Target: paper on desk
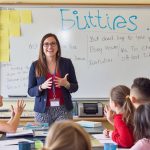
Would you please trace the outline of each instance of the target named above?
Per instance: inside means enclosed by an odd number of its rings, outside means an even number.
[[[48,131],[35,131],[34,134],[35,137],[46,137],[48,135]]]
[[[17,133],[8,133],[7,132],[6,137],[13,137],[20,136],[29,135],[33,135],[33,130],[32,129],[28,130],[24,130],[23,128],[18,128],[16,132]]]
[[[90,136],[91,144],[93,148],[98,147],[103,147],[103,144],[100,142],[101,141],[92,136]]]
[[[87,121],[82,120],[80,121],[75,122],[77,123],[83,127],[91,127],[92,128],[97,127],[101,127],[102,125],[102,123],[101,122]]]
[[[25,138],[22,138],[18,139],[4,140],[0,141],[0,148],[4,146],[15,145],[16,145],[20,142],[25,142],[23,141],[32,143],[35,141],[24,139]],[[5,150],[6,150],[6,149],[5,148]]]
[[[91,135],[102,143],[102,144],[107,143],[116,143],[112,141],[111,138],[108,138],[106,137],[102,134],[93,134]]]
[[[18,150],[18,145],[10,145],[6,146],[0,146],[0,150],[11,150],[9,149],[14,150]]]

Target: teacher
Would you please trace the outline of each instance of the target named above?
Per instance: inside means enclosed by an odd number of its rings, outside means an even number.
[[[70,93],[75,92],[78,90],[78,83],[77,81],[75,72],[74,67],[71,60],[70,59],[61,57],[61,49],[60,44],[56,35],[51,33],[47,33],[42,39],[40,44],[39,57],[36,61],[32,63],[30,68],[29,75],[28,89],[28,93],[31,97],[35,97],[34,112],[35,110],[35,119],[37,122],[44,123],[49,123],[50,126],[53,122],[57,120],[61,120],[72,119],[72,113],[73,105]]]

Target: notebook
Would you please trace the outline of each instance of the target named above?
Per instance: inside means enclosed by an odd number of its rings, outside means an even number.
[[[102,125],[102,123],[101,122],[87,121],[82,120],[80,121],[75,122],[77,123],[83,127],[92,127],[90,128],[97,127],[101,127]]]
[[[104,129],[101,125],[100,127],[96,127],[92,128],[94,127],[91,128],[87,127],[83,127],[86,131],[87,132],[90,134],[102,134]]]
[[[34,135],[33,130],[29,129],[31,130],[25,130],[22,128],[18,128],[16,132],[17,133],[6,133],[6,137],[13,137],[26,136],[33,136]]]

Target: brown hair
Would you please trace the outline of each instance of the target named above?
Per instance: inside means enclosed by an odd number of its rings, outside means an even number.
[[[121,85],[119,85],[117,86],[113,88],[112,88],[110,96],[111,96],[111,100],[113,101],[121,107],[122,107],[123,111],[123,119],[126,123],[128,126],[132,128],[133,126],[133,119],[134,111],[134,107],[131,102],[129,98],[128,97],[130,94],[130,90],[127,86]]]
[[[150,140],[150,103],[146,103],[148,104],[141,105],[136,109],[134,117],[134,123],[135,127],[134,130],[134,134],[136,141],[137,141],[143,138],[146,138]]]
[[[47,33],[49,34],[44,35],[42,39],[41,40],[39,52],[39,57],[37,61],[36,68],[36,75],[37,77],[45,75],[43,76],[46,76],[48,70],[47,66],[46,59],[45,55],[43,51],[43,44],[45,40],[49,37],[54,37],[56,41],[58,49],[56,56],[56,61],[58,61],[58,60],[61,56],[61,49],[59,41],[56,35],[51,33]]]
[[[64,121],[58,121],[53,124],[50,129],[46,138],[45,147],[41,150],[91,150],[91,144],[89,136],[87,132],[80,126],[76,123],[72,121],[66,120]]]

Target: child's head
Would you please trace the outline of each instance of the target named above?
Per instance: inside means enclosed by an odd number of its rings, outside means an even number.
[[[133,121],[134,108],[129,98],[130,93],[130,89],[126,86],[122,85],[119,85],[113,88],[112,89],[110,95],[110,105],[111,109],[117,113],[122,113],[123,115],[123,120],[128,124],[126,125],[131,125],[132,127]]]
[[[135,78],[131,87],[130,96],[131,101],[136,109],[139,105],[150,102],[150,79],[146,78],[136,78],[136,80]]]
[[[67,120],[65,121],[58,121],[56,122],[51,126],[46,139],[45,148],[42,150],[91,150],[91,144],[89,136],[87,132],[80,126],[76,123],[72,121],[67,121]]]
[[[136,141],[140,139],[145,138],[150,139],[150,103],[148,103],[146,104],[141,105],[136,109],[134,117],[134,123],[135,127],[134,129],[134,133],[136,140]]]

